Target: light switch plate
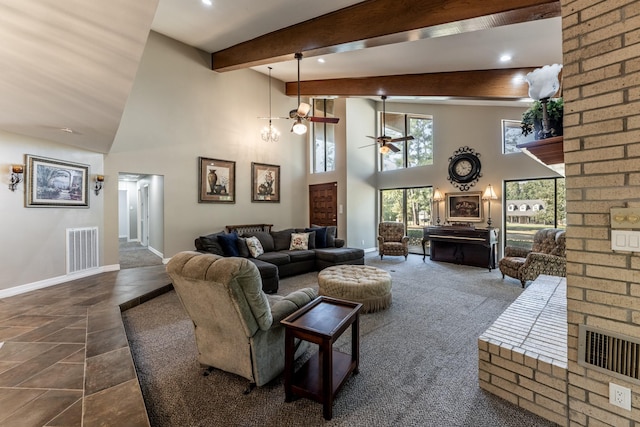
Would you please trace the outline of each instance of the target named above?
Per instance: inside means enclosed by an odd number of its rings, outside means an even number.
[[[616,250],[634,252],[640,252],[640,231],[622,230],[611,230],[611,246],[612,250]]]

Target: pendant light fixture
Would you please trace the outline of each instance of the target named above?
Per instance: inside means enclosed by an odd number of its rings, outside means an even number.
[[[261,132],[261,137],[263,141],[268,142],[276,142],[279,140],[280,132],[272,125],[271,92],[272,94],[271,87],[271,73],[272,67],[268,67],[269,71],[269,121],[268,125],[263,128]]]

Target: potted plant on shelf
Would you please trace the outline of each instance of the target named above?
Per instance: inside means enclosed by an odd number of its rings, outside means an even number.
[[[526,136],[533,132],[535,139],[542,139],[559,136],[563,135],[563,98],[557,98],[555,99],[549,98],[548,99],[538,100],[534,101],[530,108],[525,111],[522,116],[521,126],[522,134]],[[543,127],[543,103],[546,102],[549,122],[546,134]]]

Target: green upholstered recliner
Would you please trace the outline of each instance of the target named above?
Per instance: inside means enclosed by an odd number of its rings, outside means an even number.
[[[566,244],[565,229],[548,228],[537,231],[534,235],[532,250],[508,246],[505,249],[505,255],[499,262],[499,268],[504,279],[505,274],[516,279],[520,280],[523,288],[527,280],[535,280],[540,274],[566,277]]]
[[[293,292],[286,296],[268,295],[263,292],[261,280],[257,267],[247,259],[235,257],[225,257],[188,251],[173,256],[167,265],[167,271],[173,282],[173,286],[194,326],[199,361],[202,366],[215,368],[241,376],[258,386],[264,385],[279,375],[284,370],[284,339],[285,331],[280,321],[312,300],[317,296],[317,292],[309,287]],[[296,353],[296,358],[306,350],[308,343],[301,341]]]

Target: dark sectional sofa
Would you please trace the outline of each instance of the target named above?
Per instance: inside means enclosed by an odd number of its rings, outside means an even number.
[[[309,228],[293,228],[277,231],[271,231],[271,225],[267,224],[250,224],[252,225],[226,226],[224,231],[195,238],[195,246],[198,251],[216,254],[222,256],[237,256],[248,258],[258,267],[262,280],[263,291],[267,293],[277,293],[280,278],[321,270],[329,266],[345,264],[364,264],[364,249],[344,247],[344,240],[336,238],[336,227],[313,226]],[[307,249],[300,249],[290,250],[292,233],[309,233]],[[256,257],[252,257],[246,242],[247,237],[257,237],[265,253]]]

